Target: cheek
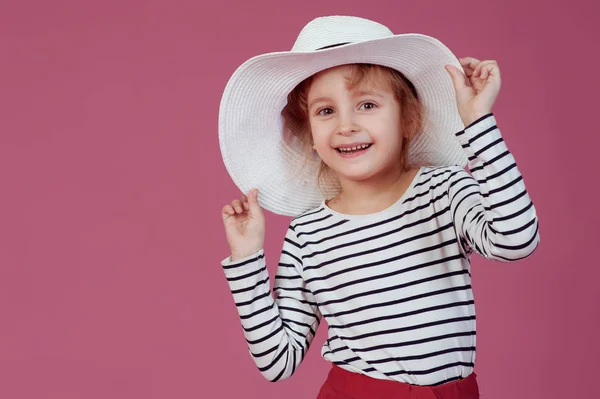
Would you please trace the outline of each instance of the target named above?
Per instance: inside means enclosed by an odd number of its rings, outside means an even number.
[[[377,133],[373,138],[377,145],[380,154],[385,154],[394,157],[401,153],[403,145],[403,138],[401,128],[396,124],[386,124],[388,123],[379,125],[379,129],[376,129]]]
[[[396,146],[401,144],[402,140],[402,133],[401,128],[398,122],[392,118],[390,119],[380,120],[376,121],[375,126],[372,126],[371,132],[374,137],[374,139],[384,143],[387,146]]]
[[[311,123],[312,140],[317,148],[318,149],[322,148],[329,147],[329,141],[330,139],[329,130],[325,124],[321,123]]]

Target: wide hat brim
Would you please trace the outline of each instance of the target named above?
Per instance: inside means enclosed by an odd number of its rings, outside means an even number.
[[[408,158],[410,164],[433,166],[467,165],[467,158],[455,135],[464,128],[457,106],[455,92],[451,78],[444,66],[450,64],[462,69],[459,61],[447,47],[435,38],[420,34],[400,34],[316,51],[268,53],[251,58],[237,69],[228,81],[221,100],[218,125],[220,148],[225,166],[235,184],[243,194],[254,188],[259,188],[259,204],[265,209],[279,215],[298,216],[318,206],[322,201],[335,195],[340,190],[334,182],[318,182],[319,157],[315,155],[307,159],[307,152],[299,142],[284,132],[281,112],[286,104],[289,92],[305,79],[328,68],[353,63],[368,63],[390,67],[403,73],[412,83],[425,110],[424,129],[409,141]]]

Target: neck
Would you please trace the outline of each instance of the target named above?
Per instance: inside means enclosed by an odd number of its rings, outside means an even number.
[[[359,181],[340,178],[340,184],[342,189],[339,195],[328,203],[328,206],[338,212],[348,214],[365,214],[376,213],[385,210],[399,200],[401,196],[405,193],[419,169],[417,168],[408,168],[410,169],[397,168],[397,169],[376,177]]]

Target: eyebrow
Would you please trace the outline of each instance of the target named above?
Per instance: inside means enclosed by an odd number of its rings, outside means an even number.
[[[359,90],[354,92],[352,96],[354,97],[371,96],[372,96],[380,98],[384,98],[384,95],[377,91],[369,90]],[[322,102],[332,102],[331,98],[324,96],[315,99],[311,101],[308,105],[308,109],[310,109],[316,104]]]
[[[381,92],[370,90],[361,90],[359,91],[355,91],[353,95],[354,97],[369,96],[373,96],[381,98],[385,97],[380,93]]]
[[[324,97],[320,97],[313,100],[308,104],[308,109],[311,109],[315,104],[323,102],[330,102],[332,101],[331,98],[323,96]]]

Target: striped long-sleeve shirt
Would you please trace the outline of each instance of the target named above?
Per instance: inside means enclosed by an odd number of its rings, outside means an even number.
[[[229,257],[221,262],[237,308],[250,354],[263,376],[272,382],[290,377],[303,361],[323,316],[328,323],[328,337],[320,352],[325,359],[345,369],[380,379],[389,379],[420,385],[435,385],[468,376],[474,367],[476,348],[476,322],[470,271],[470,257],[474,253],[499,262],[517,261],[531,255],[539,243],[537,215],[513,156],[503,141],[493,114],[488,114],[456,134],[468,156],[471,175],[461,167],[422,167],[403,196],[388,209],[370,215],[346,215],[333,211],[323,201],[319,207],[292,220],[287,231],[277,270],[272,294],[263,250],[233,263]]]

